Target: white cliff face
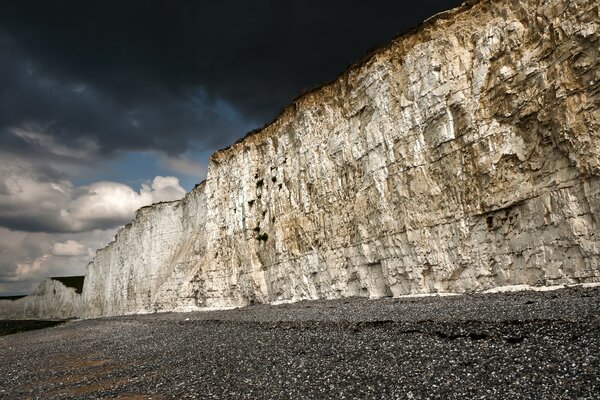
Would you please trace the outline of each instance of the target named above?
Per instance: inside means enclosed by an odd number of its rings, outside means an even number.
[[[474,2],[430,20],[417,30],[398,39],[327,86],[300,97],[269,126],[211,157],[207,180],[180,201],[145,207],[88,266],[84,290],[85,317],[137,312],[246,305],[250,303],[355,296],[375,297],[421,293],[477,291],[508,285],[547,285],[600,282],[600,124],[599,5],[594,0],[526,0],[517,2]]]
[[[199,185],[182,200],[157,204],[139,209],[133,222],[120,230],[113,241],[105,248],[98,251],[94,259],[87,267],[83,295],[86,306],[85,316],[115,315],[164,310],[189,310],[197,308],[198,299],[195,293],[197,268],[197,261],[203,254],[205,246],[204,219],[206,212],[206,204],[203,194],[203,185]]]
[[[75,288],[66,286],[58,280],[52,278],[48,278],[41,282],[31,295],[15,300],[0,300],[0,319],[66,319],[78,317],[83,314],[82,307],[83,303],[81,294],[77,292]]]

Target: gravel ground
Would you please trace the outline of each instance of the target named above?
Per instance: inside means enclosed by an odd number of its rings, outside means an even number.
[[[228,311],[154,314],[69,322],[52,328],[0,337],[0,398],[76,399],[183,399],[187,398],[214,399],[471,399],[477,398],[600,399],[600,288],[569,288],[558,291],[372,300],[352,299],[304,302],[275,306],[260,305]]]

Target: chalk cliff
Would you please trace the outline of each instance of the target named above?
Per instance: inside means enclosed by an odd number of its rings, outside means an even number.
[[[461,8],[435,16],[349,69],[334,82],[299,97],[269,125],[210,157],[207,179],[180,201],[145,207],[87,267],[83,298],[83,316],[90,317],[152,311],[238,306],[254,303],[350,296],[396,296],[415,293],[464,292],[509,285],[542,285],[600,282],[600,125],[599,4],[595,0],[499,1],[468,1]]]
[[[83,285],[84,277],[64,277],[60,278],[48,278],[41,282],[31,295],[13,300],[0,299],[0,319],[66,319],[78,317],[83,314],[82,306],[83,306],[81,291]]]
[[[463,292],[517,284],[546,285],[600,281],[600,125],[599,4],[591,0],[474,1],[435,17],[371,55],[330,84],[299,97],[269,125],[211,156],[206,180],[180,201],[145,207],[88,266],[84,291],[85,317],[146,311],[236,306],[262,302],[354,296],[383,296],[438,292]]]

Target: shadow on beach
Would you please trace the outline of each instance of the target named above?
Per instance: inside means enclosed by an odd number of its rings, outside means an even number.
[[[27,331],[47,328],[55,326],[65,322],[65,321],[32,320],[31,320],[0,320],[0,336],[4,336]]]

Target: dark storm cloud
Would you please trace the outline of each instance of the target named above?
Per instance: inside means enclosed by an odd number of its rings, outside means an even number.
[[[65,64],[52,64],[36,55],[36,50],[24,51],[12,37],[0,44],[0,126],[3,131],[0,140],[3,147],[27,152],[43,150],[13,132],[17,127],[49,135],[58,143],[65,143],[72,147],[85,148],[87,140],[97,144],[100,154],[119,150],[134,150],[155,149],[175,153],[185,149],[188,139],[197,139],[205,146],[215,146],[224,133],[241,128],[241,121],[226,115],[218,107],[220,103],[206,95],[206,91],[198,87],[182,87],[176,92],[153,86],[153,82],[144,80],[132,73],[129,80],[140,85],[139,89],[117,84],[113,86],[102,81],[103,77],[99,71],[98,80],[91,77],[80,78],[75,71],[71,76],[58,68]],[[197,134],[203,130],[212,133],[203,138]],[[113,71],[120,76],[128,72]]]
[[[196,1],[36,1],[21,0],[2,3],[0,9],[0,146],[28,152],[35,145],[14,133],[13,128],[25,126],[52,136],[56,142],[73,147],[90,142],[96,144],[98,155],[121,150],[155,149],[172,153],[180,153],[194,142],[202,150],[224,146],[244,134],[245,130],[268,121],[300,91],[334,78],[351,62],[361,58],[369,48],[386,43],[394,36],[439,11],[458,5],[459,1],[421,0],[418,4],[395,1],[344,2],[334,1],[222,1],[218,2]]]

